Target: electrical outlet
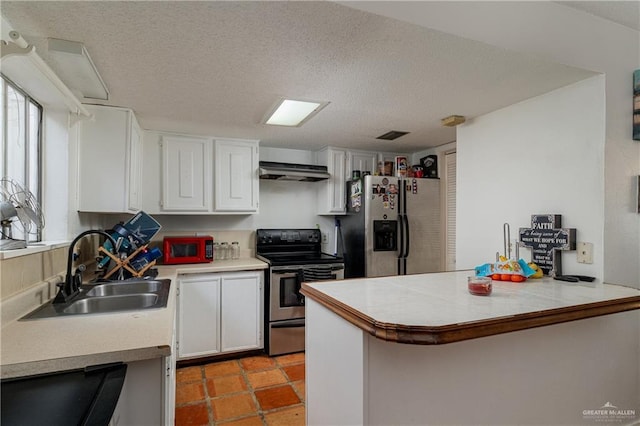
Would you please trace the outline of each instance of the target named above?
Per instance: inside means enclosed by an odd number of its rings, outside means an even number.
[[[328,234],[324,232],[322,232],[322,243],[327,243],[328,239]]]
[[[593,244],[585,242],[579,242],[576,244],[577,258],[577,263],[593,264]]]

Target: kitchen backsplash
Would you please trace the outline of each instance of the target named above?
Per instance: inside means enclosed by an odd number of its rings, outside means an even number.
[[[68,248],[63,247],[47,251],[9,258],[0,260],[0,300],[4,300],[33,286],[49,280],[59,275],[64,276],[66,268]]]
[[[255,252],[255,230],[220,230],[200,231],[196,232],[190,231],[177,231],[173,230],[169,232],[164,232],[161,230],[153,239],[151,243],[161,247],[162,239],[166,236],[202,236],[209,235],[213,237],[215,242],[227,242],[230,244],[235,241],[239,243],[241,251],[241,257],[253,257]]]
[[[23,255],[0,259],[0,300],[4,300],[10,297],[42,283],[58,279],[64,279],[66,272],[68,253],[68,245],[49,250]],[[86,263],[94,261],[97,254],[97,237],[89,236],[76,243],[75,252],[79,254],[80,259],[77,263]]]
[[[0,259],[0,302],[19,294],[35,286],[40,286],[44,283],[63,280],[66,273],[68,247],[61,247],[50,250],[19,256]],[[255,230],[212,230],[210,231],[174,231],[163,233],[162,231],[152,240],[152,245],[161,246],[162,238],[166,235],[172,236],[181,235],[212,235],[216,242],[226,242],[230,243],[237,241],[241,248],[241,257],[253,257],[255,252]],[[97,254],[97,249],[91,244],[97,244],[97,238],[93,237],[93,241],[88,237],[81,240],[76,246],[76,252],[80,253],[81,258],[79,262],[86,263],[93,261]]]

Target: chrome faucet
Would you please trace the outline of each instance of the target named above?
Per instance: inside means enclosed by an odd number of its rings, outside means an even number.
[[[103,231],[97,230],[88,230],[79,234],[71,243],[69,247],[67,267],[65,281],[56,285],[60,288],[53,301],[54,304],[62,303],[66,303],[72,299],[77,294],[82,283],[81,273],[85,268],[79,267],[72,275],[72,267],[74,251],[74,248],[77,242],[85,236],[91,234],[98,234],[103,236],[110,240],[113,248],[117,247],[117,243],[111,235]]]

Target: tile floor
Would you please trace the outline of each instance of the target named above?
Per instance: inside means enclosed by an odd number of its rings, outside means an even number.
[[[275,357],[255,356],[233,360],[223,361],[197,366],[178,368],[177,373],[175,425],[180,426],[195,425],[256,426],[293,426],[305,424],[305,357],[303,352]]]

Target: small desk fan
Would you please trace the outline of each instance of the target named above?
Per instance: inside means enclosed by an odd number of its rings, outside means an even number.
[[[0,250],[10,250],[24,248],[27,246],[30,235],[38,235],[40,231],[44,228],[44,217],[41,208],[34,195],[27,189],[14,180],[9,178],[2,178],[0,181],[0,222],[1,228],[0,235]],[[14,239],[14,230],[18,235]]]

